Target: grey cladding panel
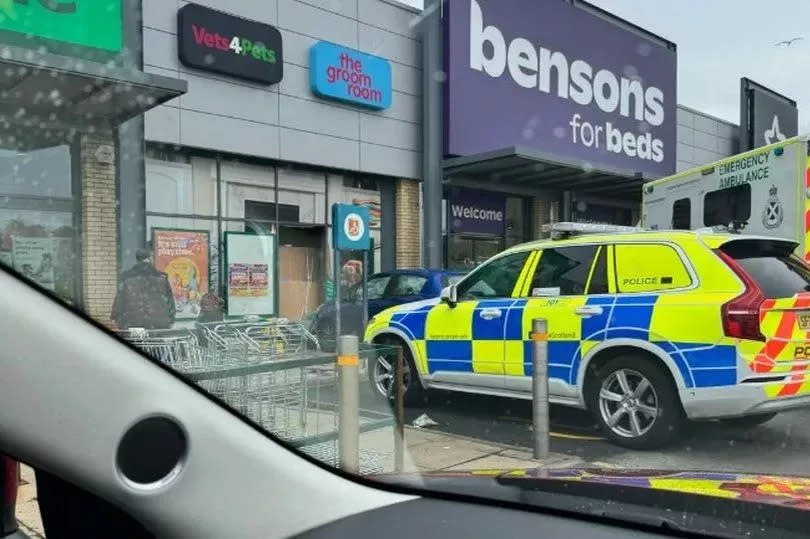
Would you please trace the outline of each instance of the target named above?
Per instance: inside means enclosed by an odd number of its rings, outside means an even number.
[[[357,49],[357,21],[293,0],[285,0],[279,3],[279,27],[298,33],[311,36],[318,34],[321,39]]]
[[[280,100],[280,118],[282,126],[306,131],[355,140],[359,140],[359,114],[356,110],[349,108],[339,108],[328,104],[281,95]]]

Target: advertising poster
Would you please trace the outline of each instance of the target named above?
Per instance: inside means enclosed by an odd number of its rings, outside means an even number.
[[[276,268],[276,255],[275,234],[259,235],[247,233],[227,232],[225,236],[225,242],[227,278],[227,316],[268,315],[274,315],[276,310],[275,276]]]
[[[200,312],[200,299],[209,289],[209,235],[208,231],[168,229],[154,229],[152,231],[155,268],[167,274],[175,300],[177,320],[197,318]]]
[[[54,264],[54,243],[51,237],[28,237],[12,236],[12,257],[14,269],[27,278],[35,282],[44,288],[53,291],[55,290]]]

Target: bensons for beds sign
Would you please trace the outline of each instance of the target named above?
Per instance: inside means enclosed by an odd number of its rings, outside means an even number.
[[[390,106],[392,97],[391,68],[390,62],[383,58],[321,40],[312,46],[310,53],[310,80],[312,91],[321,97],[348,102],[375,109],[384,109]]]
[[[445,24],[445,121],[445,148],[448,155],[471,155],[512,147],[539,150],[561,162],[631,174],[639,172],[652,177],[674,173],[676,142],[676,77],[677,57],[675,45],[615,19],[582,3],[554,0],[446,0],[443,19]]]

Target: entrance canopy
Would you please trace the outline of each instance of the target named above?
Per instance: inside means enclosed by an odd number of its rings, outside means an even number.
[[[602,168],[596,169],[580,163],[568,162],[536,150],[523,147],[509,147],[504,149],[468,156],[445,159],[443,163],[445,178],[461,177],[503,184],[530,186],[544,189],[597,194],[607,197],[629,199],[641,199],[641,187],[645,180],[650,180],[639,173]]]
[[[4,45],[0,53],[0,146],[7,146],[35,148],[49,143],[43,139],[50,130],[85,129],[91,126],[114,127],[158,105],[185,93],[188,87],[185,81],[125,68],[18,47]]]

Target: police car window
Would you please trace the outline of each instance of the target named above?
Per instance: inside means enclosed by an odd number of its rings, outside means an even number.
[[[419,275],[410,275],[403,274],[394,276],[391,288],[387,295],[392,296],[412,296],[419,295],[427,281],[426,277]]]
[[[766,298],[789,298],[798,293],[807,292],[810,288],[810,268],[800,260],[791,255],[793,244],[786,242],[767,242],[756,240],[744,240],[730,243],[722,247],[723,251],[734,259],[755,282],[759,286]]]
[[[707,193],[704,198],[704,214],[703,218],[705,226],[728,225],[733,222],[748,222],[751,215],[751,187],[749,183]]]
[[[587,290],[587,294],[605,294],[609,292],[607,272],[607,256],[608,246],[600,246],[594,264]]]
[[[691,227],[691,202],[689,198],[676,200],[673,204],[672,228],[675,230],[689,230]]]
[[[460,283],[457,290],[457,295],[460,299],[481,298],[510,297],[523,267],[530,253],[527,251],[502,257],[485,264],[477,269]]]
[[[692,281],[691,277],[678,252],[672,246],[661,244],[620,244],[615,246],[615,252],[614,259],[616,268],[617,290],[622,293],[645,292],[682,288],[690,285]]]
[[[532,296],[535,289],[560,287],[560,295],[584,295],[589,274],[598,246],[589,245],[587,246],[577,246],[555,249],[544,249],[530,286],[529,293]]]

